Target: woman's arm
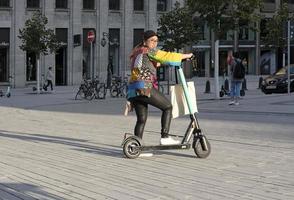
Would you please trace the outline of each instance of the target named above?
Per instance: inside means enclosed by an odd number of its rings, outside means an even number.
[[[155,49],[151,50],[148,53],[149,58],[150,58],[154,61],[158,62],[161,64],[175,66],[177,66],[181,65],[181,61],[184,59],[187,59],[192,57],[194,55],[191,53],[185,54],[173,52],[169,52]]]

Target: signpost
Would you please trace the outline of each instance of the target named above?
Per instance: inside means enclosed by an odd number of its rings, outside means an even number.
[[[94,79],[94,72],[93,57],[93,43],[95,39],[95,32],[92,30],[90,30],[87,35],[87,40],[90,44],[90,63],[91,77],[93,81]]]
[[[290,68],[290,54],[291,56],[290,51],[290,41],[291,37],[290,39],[291,35],[290,26],[291,24],[289,19],[288,21],[288,42],[287,40],[288,46],[288,64],[287,62],[288,66],[288,95],[290,95],[290,72],[291,71]]]

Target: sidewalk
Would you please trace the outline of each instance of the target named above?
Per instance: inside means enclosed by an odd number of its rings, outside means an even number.
[[[153,157],[133,159],[126,159],[123,155],[121,145],[124,133],[133,131],[136,120],[135,114],[131,113],[128,117],[122,117],[125,99],[108,97],[104,100],[82,101],[75,101],[74,96],[78,86],[65,86],[55,87],[55,93],[33,94],[31,88],[13,89],[11,98],[0,98],[0,200],[102,200],[106,199],[127,200],[193,200],[197,199],[212,200],[286,200],[294,199],[294,146],[293,123],[294,119],[293,92],[290,97],[286,94],[263,95],[257,88],[255,77],[251,77],[247,83],[248,89],[239,106],[228,106],[229,99],[215,100],[213,93],[205,94],[205,78],[195,78],[197,92],[199,113],[199,122],[212,147],[212,154],[206,159],[196,158],[193,149],[178,151],[173,150],[165,151],[155,151]],[[144,144],[158,144],[160,136],[160,111],[151,108],[145,129],[144,138]],[[189,117],[183,117],[172,120],[171,134],[183,135],[189,123]]]
[[[289,94],[276,94],[264,95],[258,87],[259,76],[247,76],[247,90],[245,92],[245,96],[241,98],[239,106],[228,106],[229,98],[228,96],[221,97],[220,99],[216,99],[215,90],[214,79],[212,78],[207,79],[202,77],[196,77],[187,81],[194,81],[197,95],[197,104],[200,112],[212,110],[221,112],[222,111],[237,111],[283,113],[294,114],[294,106],[292,106],[294,101],[294,93]],[[26,108],[26,109],[52,105],[59,105],[87,103],[92,103],[87,101],[75,101],[74,98],[79,86],[56,86],[54,93],[46,92],[38,95],[29,88],[12,89],[12,98],[0,98],[0,105],[22,108]],[[110,98],[109,91],[105,100],[93,100],[93,102],[105,104],[103,101],[111,102],[113,101],[118,102],[123,106],[125,99],[123,98]],[[210,93],[205,93],[206,80],[210,80]],[[224,83],[222,77],[220,79],[220,85]]]

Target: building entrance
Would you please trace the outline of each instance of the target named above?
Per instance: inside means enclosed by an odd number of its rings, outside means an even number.
[[[8,48],[4,47],[5,48],[0,47],[0,82],[8,82],[9,73],[8,66],[7,57],[8,59]]]
[[[55,84],[58,85],[67,85],[67,48],[65,47],[61,47],[57,52],[55,58]]]

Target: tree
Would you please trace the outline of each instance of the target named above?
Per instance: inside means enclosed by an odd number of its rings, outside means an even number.
[[[171,51],[178,50],[186,46],[187,45],[192,44],[198,41],[199,37],[199,27],[193,22],[192,15],[188,11],[187,7],[180,7],[180,3],[176,2],[173,10],[169,12],[162,15],[158,21],[159,25],[158,35],[159,35],[161,41],[163,41],[163,49]]]
[[[43,15],[40,11],[36,11],[33,15],[31,19],[26,20],[24,28],[19,30],[19,36],[17,36],[21,39],[22,43],[20,47],[21,50],[35,54],[37,58],[37,90],[39,94],[40,92],[40,71],[39,60],[41,55],[48,55],[49,53],[53,53],[57,51],[60,47],[60,44],[57,39],[55,33],[54,35],[54,30],[46,28],[48,21],[47,17]]]
[[[230,30],[234,30],[238,31],[239,27],[239,22],[244,21],[248,22],[248,27],[255,30],[254,24],[260,17],[260,15],[254,11],[261,7],[261,0],[196,0],[198,1],[192,0],[187,0],[187,5],[191,12],[198,16],[202,20],[207,23],[207,25],[215,34],[216,40],[222,37],[226,32]]]
[[[274,46],[272,47],[276,48],[279,48],[284,49],[287,43],[287,21],[290,20],[294,20],[293,15],[291,15],[289,11],[288,6],[286,3],[282,3],[281,7],[278,10],[276,14],[271,18],[267,20],[264,32],[266,33],[264,37],[262,39],[268,47]]]
[[[238,47],[238,38],[239,26],[240,22],[246,22],[247,26],[251,28],[257,18],[259,18],[259,15],[255,13],[255,10],[259,8],[261,4],[261,0],[195,0],[187,0],[187,6],[194,15],[207,24],[211,31],[212,39],[211,50],[212,60],[214,64],[215,89],[215,93],[217,100],[219,97],[219,82],[218,78],[219,74],[219,68],[218,49],[219,39],[223,36],[230,30],[234,30],[234,51],[237,51]]]

